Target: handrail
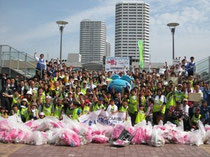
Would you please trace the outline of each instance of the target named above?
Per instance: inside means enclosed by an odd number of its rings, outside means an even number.
[[[9,47],[7,48],[11,48],[18,52],[23,54],[24,55],[28,54],[27,55],[27,56],[35,60],[33,56],[25,52],[21,51],[18,50],[8,45],[0,45],[0,46],[4,47],[3,46]]]
[[[204,58],[200,60],[196,63],[197,65],[203,62],[204,61],[209,59],[210,57],[209,55],[207,58]]]
[[[27,61],[25,62],[36,68],[36,64],[31,63],[30,61]],[[20,60],[20,58],[15,59],[17,60],[21,61]],[[17,57],[11,56],[12,58],[16,58]],[[6,51],[2,52],[4,55],[5,53],[4,52]],[[25,60],[21,60],[23,63],[24,61]],[[9,53],[5,54],[7,55],[9,55]],[[34,61],[36,61],[35,58]],[[27,56],[28,58],[28,55]]]
[[[4,57],[8,56],[9,65],[5,67],[9,67],[11,69],[11,59],[17,61],[17,69],[15,70],[20,70],[24,72],[26,76],[28,74],[32,76],[33,74],[28,71],[30,69],[26,68],[29,66],[36,71],[40,71],[42,73],[40,70],[36,69],[36,61],[37,62],[35,58],[33,56],[22,51],[18,51],[18,50],[8,45],[0,45],[0,51],[2,57],[3,56],[3,58],[1,57],[0,61],[1,61],[1,67],[2,66],[0,69],[5,66],[4,63],[7,59]],[[19,68],[19,63],[22,62],[24,63],[24,69]],[[9,71],[9,75],[11,75],[11,70]],[[33,63],[34,61],[35,63]],[[3,65],[2,64],[3,63]]]

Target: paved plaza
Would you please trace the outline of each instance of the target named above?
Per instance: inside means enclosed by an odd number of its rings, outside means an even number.
[[[90,144],[78,147],[58,146],[44,145],[40,146],[36,146],[20,144],[4,144],[0,143],[0,157],[24,157],[22,156],[31,157],[210,157],[210,145],[203,145],[199,147],[195,146],[182,145],[176,144],[167,144],[162,147],[153,147],[146,145],[130,145],[126,147],[113,147],[108,144]]]

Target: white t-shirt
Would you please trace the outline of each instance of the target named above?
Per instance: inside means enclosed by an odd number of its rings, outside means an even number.
[[[114,106],[110,105],[109,105],[107,109],[107,112],[111,114],[113,112],[119,111],[118,110],[118,108],[115,104]]]
[[[188,116],[189,114],[189,106],[187,105],[183,106],[185,105],[181,104],[181,108],[184,112],[184,114]]]

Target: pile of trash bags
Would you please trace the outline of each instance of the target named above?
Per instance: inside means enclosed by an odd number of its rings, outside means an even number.
[[[98,123],[90,125],[72,120],[66,116],[60,121],[54,117],[47,117],[43,119],[33,120],[23,123],[20,118],[14,115],[6,119],[0,118],[0,142],[9,143],[21,143],[33,145],[41,145],[45,144],[60,145],[65,145],[74,147],[91,143],[106,143],[108,142],[114,145],[123,146],[130,144],[148,144],[152,146],[162,146],[166,143],[185,144],[198,146],[202,144],[210,144],[210,128],[209,124],[204,127],[200,121],[199,123],[199,129],[188,132],[183,131],[183,126],[178,127],[171,123],[161,124],[153,126],[145,121],[139,123],[133,127],[129,121],[114,126],[102,125]]]

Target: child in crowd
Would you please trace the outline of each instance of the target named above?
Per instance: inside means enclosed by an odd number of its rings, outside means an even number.
[[[111,114],[113,114],[117,112],[118,112],[118,108],[115,104],[115,102],[116,101],[112,100],[111,99],[110,104],[107,109],[107,112]]]
[[[143,121],[143,119],[144,121],[146,117],[144,112],[144,108],[145,107],[141,106],[140,105],[139,110],[136,117],[135,124],[139,124],[138,123]]]
[[[202,115],[200,114],[200,110],[197,106],[197,108],[195,108],[195,112],[192,117],[191,120],[191,128],[194,129],[198,129],[198,122],[202,119]]]

